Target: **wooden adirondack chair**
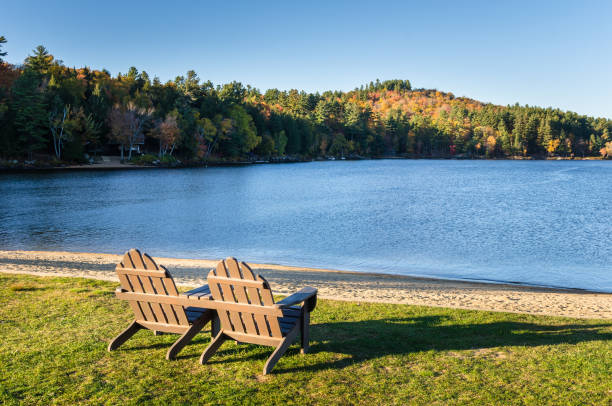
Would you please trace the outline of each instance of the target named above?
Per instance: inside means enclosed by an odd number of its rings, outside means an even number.
[[[298,335],[301,334],[301,353],[306,353],[309,348],[309,334],[310,314],[316,306],[316,289],[308,287],[274,304],[272,292],[267,281],[261,275],[254,275],[249,266],[243,262],[239,263],[235,258],[227,258],[208,274],[208,282],[220,322],[221,328],[199,359],[203,365],[228,338],[236,341],[276,347],[263,368],[263,375],[268,374]],[[303,306],[294,306],[302,302]]]
[[[185,302],[180,299],[175,283],[165,267],[157,265],[149,255],[140,253],[138,249],[130,249],[124,256],[122,261],[115,267],[122,287],[116,290],[116,297],[128,301],[135,315],[135,320],[108,345],[108,352],[116,349],[142,328],[153,330],[156,334],[162,332],[183,334],[166,353],[166,360],[175,359],[179,351],[215,316],[215,312],[209,309],[196,307],[187,307]],[[204,286],[195,290],[201,291],[208,288]]]

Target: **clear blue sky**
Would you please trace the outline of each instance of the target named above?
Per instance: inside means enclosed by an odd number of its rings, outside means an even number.
[[[331,89],[348,90],[375,79],[409,79],[414,87],[434,88],[502,105],[515,103],[556,107],[585,114],[612,118],[612,1],[441,1],[431,2],[337,1],[270,2],[258,1],[233,2],[77,1],[2,1],[0,12],[0,35],[7,37],[8,62],[21,63],[36,45],[43,44],[68,66],[106,68],[114,75],[134,66],[166,81],[193,68],[202,79],[218,84],[237,80],[264,90],[270,87],[319,91]]]

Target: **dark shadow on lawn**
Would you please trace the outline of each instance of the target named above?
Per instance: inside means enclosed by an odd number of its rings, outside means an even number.
[[[169,349],[175,341],[179,339],[180,335],[178,334],[164,333],[161,337],[172,337],[161,342],[152,342],[158,338],[154,338],[153,332],[149,330],[143,330],[136,333],[135,337],[149,335],[149,339],[151,340],[151,344],[137,345],[134,346],[130,345],[130,340],[123,344],[118,351],[132,351],[158,349]],[[210,342],[210,336],[199,334],[187,345],[207,344]],[[193,355],[181,356],[180,352],[176,359],[187,358],[191,358],[196,357]],[[206,331],[201,332],[206,334]]]
[[[311,325],[311,346],[309,354],[323,352],[343,354],[349,356],[342,359],[303,367],[282,368],[282,362],[275,368],[274,373],[285,373],[322,370],[332,368],[342,368],[358,362],[390,355],[399,355],[433,350],[438,351],[471,350],[496,347],[515,346],[536,346],[562,344],[576,344],[582,342],[612,339],[612,323],[594,324],[574,324],[552,325],[522,322],[504,321],[476,324],[449,324],[452,319],[445,316],[425,316],[425,317],[370,320],[355,322],[336,322]],[[236,361],[259,360],[264,362],[274,349],[268,346],[269,351],[252,351],[257,347],[247,344],[226,343],[207,364],[220,364]],[[171,333],[171,339],[144,345],[130,346],[127,342],[121,350],[131,351],[169,348],[178,336]],[[210,340],[209,332],[203,330],[189,345],[208,344]],[[299,348],[294,343],[285,356],[294,356],[299,354]],[[199,354],[178,355],[177,359],[199,358]],[[243,350],[250,347],[246,355]]]
[[[207,364],[215,364],[236,361],[255,360],[259,359],[264,360],[271,354],[263,352],[250,353],[244,356],[242,351],[239,355],[235,355],[241,350],[252,348],[257,348],[248,344],[230,341],[224,345],[224,348],[216,353],[214,358],[218,358],[220,360],[210,360]],[[119,351],[138,351],[142,350],[169,349],[172,345],[181,335],[165,333],[162,335],[172,337],[171,339],[165,339],[164,342],[151,342],[150,344],[130,345],[130,341],[124,344],[120,347]],[[202,344],[208,345],[211,339],[209,334],[198,334],[187,346]],[[200,353],[192,354],[188,354],[178,353],[176,360],[185,359],[199,358]],[[142,337],[146,334],[150,335],[152,341],[153,332],[148,330],[143,330],[136,333]],[[234,354],[235,356],[229,359],[223,357]],[[273,351],[273,347],[266,347],[270,349],[270,353]],[[208,330],[201,333],[210,333]]]
[[[436,316],[369,320],[354,322],[339,322],[316,324],[311,327],[312,346],[309,353],[327,352],[345,354],[350,356],[341,360],[326,362],[309,366],[284,369],[282,367],[275,369],[275,373],[284,373],[302,371],[314,371],[332,368],[341,368],[357,362],[389,355],[399,355],[432,350],[439,351],[464,350],[511,346],[536,346],[562,344],[576,344],[581,342],[612,339],[612,324],[581,324],[547,325],[535,323],[505,321],[477,324],[447,324],[448,317]]]
[[[46,290],[49,288],[43,287],[15,284],[13,285],[9,286],[9,289],[14,292],[26,292],[39,291]]]

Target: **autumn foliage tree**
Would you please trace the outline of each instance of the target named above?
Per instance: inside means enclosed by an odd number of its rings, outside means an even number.
[[[121,145],[121,159],[124,160],[124,147],[128,145],[128,160],[132,159],[132,152],[136,143],[140,142],[143,137],[143,128],[145,124],[152,112],[152,108],[146,108],[138,107],[132,100],[125,105],[118,104],[113,107],[110,113],[109,120],[111,124],[112,134],[114,140]]]
[[[118,104],[111,109],[109,116],[109,120],[111,132],[110,137],[111,141],[120,145],[121,161],[124,161],[124,146],[129,143],[130,131],[130,127],[128,123],[128,119],[125,111]]]
[[[193,70],[164,83],[135,67],[114,76],[104,70],[66,67],[43,46],[38,46],[20,67],[0,62],[0,157],[31,157],[35,153],[70,159],[97,151],[116,153],[118,145],[123,159],[126,147],[130,160],[136,147],[162,155],[170,153],[185,160],[207,162],[213,154],[219,159],[257,159],[287,156],[294,158],[313,158],[319,156],[342,156],[469,157],[476,158],[493,157],[602,156],[602,151],[611,140],[612,120],[585,116],[557,109],[515,105],[502,106],[485,103],[433,89],[415,89],[408,80],[376,80],[350,91],[333,91],[310,93],[296,89],[285,90],[269,89],[264,92],[238,82],[215,86],[209,81],[202,81]]]
[[[164,120],[157,123],[153,131],[153,136],[159,140],[159,153],[158,155],[160,158],[167,154],[172,155],[173,152],[180,135],[180,130],[177,121],[177,111],[168,115]]]

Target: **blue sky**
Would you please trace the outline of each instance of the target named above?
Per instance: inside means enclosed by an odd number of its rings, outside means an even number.
[[[0,0],[0,35],[7,37],[8,62],[21,63],[36,45],[43,44],[68,66],[106,68],[113,74],[127,71],[131,65],[165,81],[192,69],[202,78],[217,84],[237,80],[264,90],[270,87],[319,91],[331,89],[348,90],[375,79],[409,79],[414,87],[434,88],[502,105],[515,103],[554,107],[612,119],[612,1],[496,1],[376,2],[372,1],[326,2],[240,2],[70,1],[52,2]]]

